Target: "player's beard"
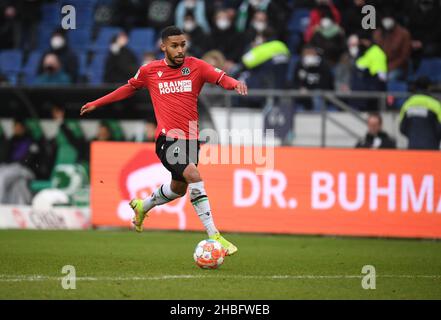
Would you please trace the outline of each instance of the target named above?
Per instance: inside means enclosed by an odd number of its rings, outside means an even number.
[[[168,52],[167,54],[168,60],[172,62],[174,66],[179,66],[183,64],[185,59],[185,55],[172,57]],[[177,63],[176,59],[177,58],[180,57],[182,58],[182,62]]]

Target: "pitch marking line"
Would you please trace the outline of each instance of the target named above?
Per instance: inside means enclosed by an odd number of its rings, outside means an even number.
[[[77,281],[143,281],[167,280],[196,279],[215,278],[224,279],[244,279],[267,280],[290,279],[310,279],[314,280],[319,279],[360,279],[364,277],[364,275],[166,275],[162,276],[127,277],[76,277]],[[0,282],[24,282],[47,281],[61,281],[63,277],[50,276],[44,275],[10,275],[0,274]],[[441,279],[441,275],[378,275],[377,273],[376,277],[381,278],[390,278],[423,279]]]

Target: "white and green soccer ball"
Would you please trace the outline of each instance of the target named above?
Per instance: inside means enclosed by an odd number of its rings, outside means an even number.
[[[207,269],[214,269],[218,268],[223,264],[225,255],[225,251],[221,244],[217,240],[207,239],[198,243],[195,249],[193,256],[196,263],[200,268]]]

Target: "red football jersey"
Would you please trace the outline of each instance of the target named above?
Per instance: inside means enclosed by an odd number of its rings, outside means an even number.
[[[149,90],[153,105],[157,123],[156,138],[161,133],[169,136],[195,140],[198,136],[198,113],[197,106],[198,96],[205,82],[216,84],[220,82],[225,73],[221,70],[216,68],[204,61],[193,57],[186,57],[183,64],[178,67],[173,67],[168,65],[165,59],[154,61],[141,67],[135,76],[127,82],[137,89],[145,88]]]

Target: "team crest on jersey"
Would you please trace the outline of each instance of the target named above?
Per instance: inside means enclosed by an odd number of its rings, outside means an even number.
[[[182,75],[186,76],[190,74],[190,69],[188,67],[184,67],[181,71]]]

